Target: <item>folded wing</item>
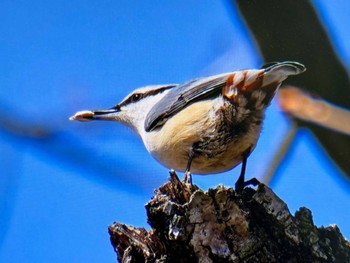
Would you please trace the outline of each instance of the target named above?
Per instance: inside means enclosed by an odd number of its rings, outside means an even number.
[[[296,62],[284,62],[271,64],[267,67],[257,70],[245,70],[226,73],[209,77],[192,80],[171,89],[168,94],[154,106],[148,114],[145,120],[145,129],[148,133],[157,127],[161,127],[169,118],[180,111],[189,104],[212,97],[217,96],[221,94],[234,102],[238,94],[251,94],[253,90],[267,88],[266,93],[271,94],[265,97],[269,103],[280,83],[290,75],[296,75],[301,73],[306,70],[303,65]]]

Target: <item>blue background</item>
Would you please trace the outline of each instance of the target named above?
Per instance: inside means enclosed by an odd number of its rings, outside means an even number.
[[[2,0],[0,4],[0,133],[0,262],[116,262],[116,256],[110,243],[107,228],[114,221],[147,227],[144,205],[152,195],[154,189],[167,180],[168,170],[160,165],[148,154],[139,138],[127,128],[117,123],[104,122],[88,123],[70,122],[67,118],[79,110],[111,107],[135,88],[149,84],[178,83],[197,77],[245,68],[259,67],[263,62],[256,46],[237,10],[226,1],[106,1],[41,1],[16,1]],[[333,164],[327,155],[307,130],[300,130],[286,161],[270,185],[293,212],[302,205],[312,209],[316,225],[337,224],[346,237],[350,238],[350,190],[348,180]],[[247,177],[262,177],[290,126],[274,101],[268,111],[264,129],[257,148],[248,161]],[[350,2],[318,0],[313,3],[343,63],[350,68],[350,27],[348,21]],[[233,185],[239,173],[239,169],[218,175],[194,176],[194,182],[203,188],[213,187],[220,183]]]

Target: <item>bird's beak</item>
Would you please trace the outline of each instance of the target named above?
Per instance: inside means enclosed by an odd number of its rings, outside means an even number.
[[[80,111],[76,113],[71,117],[70,116],[69,120],[76,120],[84,122],[88,121],[97,120],[115,120],[116,117],[120,111],[119,107],[113,107],[113,108],[105,110],[82,111]]]

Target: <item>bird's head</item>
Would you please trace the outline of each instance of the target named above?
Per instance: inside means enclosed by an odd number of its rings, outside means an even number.
[[[155,104],[164,97],[168,90],[175,86],[175,84],[171,84],[167,85],[162,85],[148,86],[141,88],[135,90],[128,95],[119,103],[112,107],[108,109],[98,110],[88,110],[80,111],[76,113],[69,120],[76,120],[84,122],[88,121],[97,120],[104,120],[115,121],[123,123],[129,126],[135,130],[139,134],[143,132],[144,128],[144,121],[148,113]]]

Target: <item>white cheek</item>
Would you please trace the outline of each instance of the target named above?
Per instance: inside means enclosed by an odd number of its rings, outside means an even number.
[[[147,135],[148,134],[145,130],[145,120],[147,115],[157,102],[161,100],[168,92],[169,91],[164,91],[163,93],[152,96],[147,97],[140,101],[136,103],[132,104],[130,104],[124,107],[124,113],[121,119],[122,122],[130,126],[144,139]]]

